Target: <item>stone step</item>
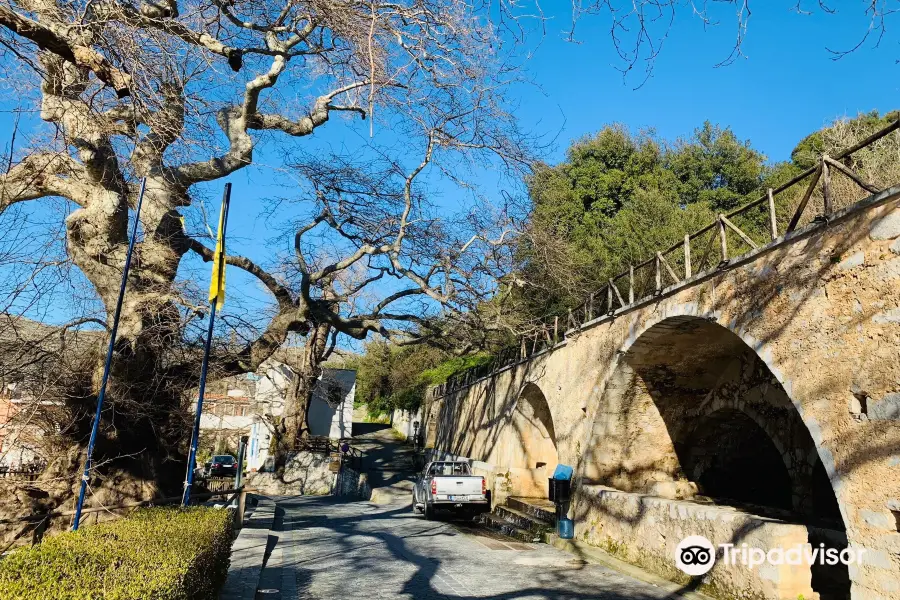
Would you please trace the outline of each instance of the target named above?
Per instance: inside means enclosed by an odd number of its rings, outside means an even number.
[[[551,527],[555,527],[556,519],[555,505],[548,500],[537,498],[508,497],[506,502],[506,506],[512,509],[532,517],[538,521],[542,521]]]
[[[486,513],[478,516],[478,522],[488,529],[497,532],[521,542],[530,543],[538,543],[543,542],[543,535],[532,531],[525,530],[510,522],[492,513]]]
[[[553,525],[519,510],[506,506],[501,505],[494,508],[494,515],[512,524],[521,529],[540,535],[544,533],[553,531]]]

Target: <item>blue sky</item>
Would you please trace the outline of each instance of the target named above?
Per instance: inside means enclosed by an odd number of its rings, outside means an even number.
[[[877,49],[870,41],[854,53],[835,62],[825,47],[846,48],[854,46],[869,26],[860,2],[832,16],[817,10],[810,16],[795,13],[792,0],[754,5],[743,49],[745,56],[727,67],[714,67],[729,55],[735,39],[736,27],[732,6],[725,6],[714,15],[722,24],[705,30],[701,21],[687,12],[678,15],[649,78],[639,89],[633,89],[644,80],[640,70],[623,80],[610,38],[608,16],[584,17],[577,29],[578,43],[566,42],[561,32],[569,27],[569,2],[557,2],[561,12],[550,15],[546,36],[526,69],[534,85],[521,85],[513,90],[521,105],[516,113],[525,128],[557,139],[545,158],[552,163],[561,159],[570,142],[616,121],[635,129],[653,127],[659,136],[669,139],[687,135],[706,120],[731,128],[774,161],[787,159],[797,141],[837,117],[875,109],[884,112],[898,107],[898,61],[900,50],[896,38],[885,38]],[[260,203],[267,196],[284,194],[279,174],[266,167],[255,167],[233,174],[234,192],[230,222],[232,250],[263,261],[274,249],[265,243],[273,234],[271,226],[258,216]],[[309,145],[351,143],[369,131],[367,125],[337,118],[316,133]],[[263,305],[266,294],[245,275],[229,270],[229,290],[247,297],[249,306]],[[222,182],[214,182],[207,190],[211,211],[216,214]],[[8,144],[11,116],[0,112],[0,144]],[[271,145],[257,156],[262,163],[278,163],[278,152]],[[485,176],[486,193],[494,196],[493,178]],[[0,102],[0,108],[13,107],[9,102]],[[391,135],[376,129],[376,135]]]
[[[550,35],[528,68],[548,96],[543,101],[524,104],[521,119],[533,122],[555,109],[565,117],[557,160],[568,142],[614,121],[634,127],[654,127],[662,137],[671,138],[688,134],[705,120],[731,127],[740,138],[748,138],[773,160],[785,160],[798,140],[836,117],[876,109],[884,111],[897,108],[898,86],[896,58],[900,58],[900,48],[895,39],[885,39],[877,50],[870,44],[836,62],[825,47],[848,48],[856,44],[869,25],[857,2],[837,14],[800,15],[790,10],[790,2],[755,3],[743,49],[746,57],[729,66],[715,68],[716,64],[727,57],[735,39],[735,23],[726,20],[731,8],[718,14],[722,24],[704,31],[701,21],[687,13],[679,15],[656,63],[651,78],[638,90],[642,77],[639,72],[622,81],[607,29],[609,22],[599,17],[585,20],[577,29],[583,43],[575,45]]]

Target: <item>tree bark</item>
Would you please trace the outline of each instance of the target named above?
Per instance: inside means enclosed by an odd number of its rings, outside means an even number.
[[[300,440],[309,435],[309,410],[317,382],[322,373],[322,364],[327,357],[328,338],[332,328],[327,324],[320,324],[310,329],[306,342],[297,361],[287,361],[294,375],[286,395],[283,415],[276,431],[273,444],[276,473],[282,476],[290,454],[296,450]]]

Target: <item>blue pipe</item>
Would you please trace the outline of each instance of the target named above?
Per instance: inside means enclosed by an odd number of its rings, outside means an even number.
[[[133,228],[125,263],[118,297],[114,315],[113,322],[97,405],[87,451],[87,456],[72,528],[72,532],[78,529],[90,473],[92,455],[96,441],[101,417],[101,413],[110,372],[120,315],[133,253],[136,241],[141,207],[146,185],[146,178],[142,178],[141,184],[135,212]]]
[[[208,367],[209,358],[212,341],[214,323],[218,301],[218,297],[211,301],[211,309],[205,348],[203,357],[195,418],[192,434],[187,470],[184,486],[182,505],[186,507],[190,505],[190,495],[194,479],[195,464],[197,448],[199,441],[199,433]],[[225,266],[225,255],[224,240],[227,227],[228,210],[230,201],[231,183],[226,183],[223,195],[222,211],[224,211],[222,233],[223,251],[220,258],[219,273],[223,273]]]

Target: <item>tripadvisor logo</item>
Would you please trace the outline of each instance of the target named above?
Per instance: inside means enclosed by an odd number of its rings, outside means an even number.
[[[712,543],[704,537],[695,535],[687,537],[680,542],[676,548],[675,553],[675,559],[677,568],[689,575],[696,576],[706,574],[713,566],[715,562],[715,549]]]
[[[815,547],[809,544],[801,544],[788,548],[773,547],[767,551],[752,547],[745,543],[738,546],[730,543],[718,545],[721,556],[721,562],[725,565],[740,565],[752,569],[763,564],[778,565],[798,565],[805,564],[811,566],[815,564],[826,565],[835,565],[839,563],[846,565],[861,563],[865,549],[847,548],[840,550],[833,548],[826,548],[823,543]],[[686,574],[694,576],[704,575],[711,570],[716,561],[716,548],[706,537],[693,535],[683,539],[675,549],[675,565]]]

